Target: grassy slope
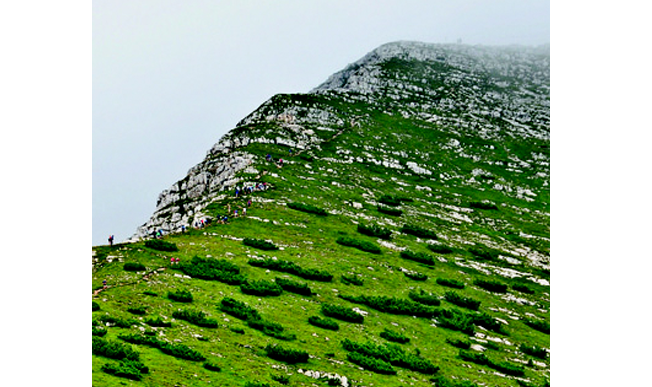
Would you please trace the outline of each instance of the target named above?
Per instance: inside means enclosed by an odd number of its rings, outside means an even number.
[[[530,360],[518,348],[521,343],[549,348],[549,336],[525,325],[520,319],[533,316],[549,322],[549,288],[524,278],[505,278],[494,273],[501,268],[513,269],[533,278],[549,280],[548,271],[528,265],[522,252],[529,250],[548,257],[549,245],[549,189],[537,175],[537,166],[514,173],[495,161],[507,161],[511,155],[527,161],[533,152],[542,152],[541,140],[488,140],[423,121],[408,120],[373,109],[363,103],[347,106],[333,100],[326,102],[345,113],[365,113],[362,125],[347,128],[342,135],[303,155],[287,158],[285,149],[272,144],[250,144],[246,150],[259,156],[254,168],[270,171],[263,179],[275,188],[239,199],[231,198],[211,204],[208,211],[215,215],[224,214],[227,202],[235,209],[251,197],[254,202],[246,218],[233,219],[228,225],[219,224],[163,238],[179,246],[179,253],[165,253],[145,248],[143,243],[94,247],[93,289],[100,289],[105,278],[110,286],[93,298],[102,309],[92,313],[95,320],[102,315],[135,319],[139,322],[130,328],[109,327],[106,338],[118,340],[117,335],[155,329],[160,340],[179,341],[196,350],[223,369],[218,373],[205,370],[200,362],[185,361],[141,345],[133,345],[151,371],[139,383],[100,372],[102,364],[115,361],[93,355],[93,385],[131,385],[161,386],[205,384],[242,386],[247,381],[263,381],[276,386],[270,375],[290,375],[290,385],[323,384],[296,372],[300,368],[345,375],[357,385],[378,386],[431,385],[431,377],[397,367],[397,376],[387,376],[365,371],[347,361],[341,340],[387,342],[378,336],[387,327],[410,337],[411,341],[401,346],[411,353],[416,350],[440,368],[438,375],[490,385],[518,385],[512,377],[497,375],[493,369],[460,360],[458,349],[446,343],[446,338],[470,340],[464,333],[437,327],[432,320],[384,313],[343,300],[336,295],[382,295],[406,298],[410,290],[422,289],[441,296],[450,289],[436,284],[435,278],[455,279],[467,285],[457,293],[481,301],[480,311],[505,321],[506,336],[477,328],[478,337],[470,342],[486,346],[486,355],[494,360]],[[285,292],[280,297],[258,297],[243,294],[237,286],[186,277],[168,264],[171,256],[186,262],[195,256],[227,259],[237,265],[249,280],[285,277],[308,283],[316,295],[307,297]],[[394,231],[391,243],[402,248],[431,254],[439,259],[433,267],[400,258],[399,252],[383,246],[380,256],[337,244],[334,240],[345,235],[377,243],[379,239],[356,233],[356,222],[380,224]],[[225,295],[248,303],[266,318],[281,324],[298,339],[288,342],[266,336],[216,308]],[[171,328],[148,328],[139,316],[128,314],[127,307],[147,306],[147,317],[160,316],[169,321],[175,309],[199,309],[220,322],[219,328],[202,328],[176,319]],[[251,257],[273,257],[335,274],[332,284],[306,280],[285,273],[271,272],[246,264]],[[307,323],[308,317],[320,314],[320,305],[325,302],[368,311],[364,324],[341,322],[337,333],[315,327]],[[429,252],[424,241],[398,231],[406,221],[438,232],[440,243],[456,248],[454,254],[442,255]],[[431,176],[419,176],[406,169],[392,169],[369,162],[337,163],[323,158],[345,159],[340,150],[350,152],[347,157],[394,159],[403,165],[412,160],[434,172]],[[310,352],[309,363],[290,366],[267,357],[263,348],[270,342]],[[473,285],[475,279],[494,279],[510,285],[525,284],[536,292],[529,296],[510,289],[507,294],[528,302],[523,304]],[[385,193],[413,199],[402,205],[403,215],[395,218],[377,212],[375,202]],[[480,262],[468,250],[473,243],[498,248],[509,261]],[[496,181],[529,188],[538,194],[532,202],[492,188]],[[239,239],[247,237],[268,239],[284,249],[267,253],[243,245]],[[525,379],[538,386],[549,372],[549,360],[533,359],[545,365],[525,368]],[[326,218],[289,209],[284,204],[293,200],[322,207],[331,212]],[[179,287],[191,291],[195,300],[189,305],[170,301],[165,294]],[[144,280],[144,274],[122,271],[123,262],[141,262],[152,274]],[[456,138],[465,150],[480,157],[474,161],[443,145]],[[478,167],[490,173],[495,179],[469,183],[472,171]],[[342,274],[354,274],[365,280],[361,287],[342,284]],[[282,169],[264,162],[266,152],[288,160]],[[468,203],[488,200],[498,205],[498,210],[471,209]],[[401,272],[401,268],[423,273],[430,277],[424,282],[413,281]],[[495,345],[484,344],[482,334],[506,340]],[[465,310],[442,300],[441,308]],[[232,333],[229,327],[243,327],[245,334]],[[348,202],[362,203],[363,209],[354,209]],[[144,295],[145,290],[159,295]]]

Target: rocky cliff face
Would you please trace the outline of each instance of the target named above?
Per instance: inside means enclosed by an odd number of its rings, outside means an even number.
[[[160,194],[155,212],[147,222],[138,228],[132,239],[144,238],[160,228],[169,233],[211,216],[205,210],[210,203],[231,194],[235,186],[253,184],[263,173],[252,166],[266,156],[253,151],[253,144],[274,144],[284,146],[296,152],[320,150],[322,145],[349,128],[364,126],[376,111],[410,120],[417,126],[420,122],[437,125],[458,136],[471,134],[485,140],[497,140],[513,138],[532,138],[549,142],[549,55],[545,50],[519,47],[483,47],[456,45],[439,45],[414,42],[397,42],[383,45],[329,78],[308,94],[275,95],[243,120],[208,151],[206,158],[188,171],[188,175]],[[402,159],[372,156],[369,152],[354,156],[344,149],[338,161],[370,163],[399,170],[404,169],[420,175],[438,176],[442,179],[452,178],[451,172],[438,173],[436,166],[428,157],[418,157],[418,150]],[[536,164],[541,178],[547,179],[549,172],[549,156],[544,152],[523,160],[514,153],[502,161],[506,167],[514,170]],[[482,152],[461,147],[458,140],[453,139],[441,145],[442,149],[476,162],[483,159]],[[524,198],[535,196],[533,189],[497,180],[493,188]],[[478,168],[472,179],[489,178],[482,168]]]

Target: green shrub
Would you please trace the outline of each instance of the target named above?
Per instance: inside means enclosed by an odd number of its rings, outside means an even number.
[[[524,285],[520,284],[514,284],[513,286],[512,284],[512,289],[527,294],[534,294],[534,290]]]
[[[479,246],[473,247],[467,250],[479,260],[483,261],[484,260],[494,261],[498,260],[499,256],[499,252],[498,251]]]
[[[508,362],[493,362],[493,360],[489,366],[494,369],[498,371],[507,375],[515,376],[520,377],[525,375],[523,366],[518,365]]]
[[[459,331],[468,335],[473,335],[475,332],[474,322],[472,317],[460,311],[453,309],[440,309],[437,313],[438,326],[444,328]]]
[[[430,293],[426,293],[423,289],[419,289],[419,292],[415,291],[410,291],[408,295],[409,298],[421,304],[431,306],[439,306],[441,303],[439,297]]]
[[[255,319],[260,319],[261,317],[257,310],[250,307],[244,303],[228,297],[224,297],[220,302],[219,309],[228,314],[242,320]]]
[[[341,279],[342,283],[349,285],[362,286],[363,286],[364,282],[362,279],[357,276],[354,275],[350,276],[342,275]]]
[[[548,353],[546,349],[535,345],[531,346],[529,346],[525,344],[521,344],[519,348],[523,352],[529,355],[542,359],[546,359],[548,355]]]
[[[478,385],[468,380],[462,380],[460,381],[456,380],[448,379],[441,375],[439,375],[429,380],[433,383],[433,387],[479,387]]]
[[[101,356],[113,359],[122,360],[122,359],[135,360],[139,360],[139,353],[134,350],[131,346],[118,342],[105,339],[97,336],[92,336],[92,351],[93,355]]]
[[[285,385],[289,384],[289,377],[285,375],[281,375],[275,376],[277,375],[272,375],[271,378],[275,381],[283,385]]]
[[[323,209],[315,206],[303,203],[293,202],[291,202],[287,204],[289,208],[308,213],[311,213],[322,216],[326,216],[327,212]]]
[[[312,296],[312,291],[306,283],[301,283],[297,282],[287,279],[276,277],[274,282],[279,285],[283,290],[293,293],[305,296]]]
[[[155,348],[160,348],[161,341],[155,337],[145,335],[137,334],[123,334],[118,336],[118,338],[131,344],[144,345]]]
[[[437,278],[436,282],[440,285],[458,289],[464,289],[466,285],[462,282],[453,279]]]
[[[244,334],[245,332],[243,328],[237,327],[229,327],[229,331],[230,330],[235,333],[240,334]]]
[[[305,269],[294,263],[289,261],[269,259],[252,259],[247,262],[250,265],[267,269],[277,271],[293,274],[305,279],[314,280],[322,282],[332,282],[333,275],[327,272],[314,269]]]
[[[477,313],[472,313],[468,314],[472,321],[475,326],[481,326],[486,329],[494,332],[502,334],[506,334],[503,325],[500,321],[493,317],[483,312],[479,313],[475,312]]]
[[[459,353],[460,358],[465,361],[469,361],[481,365],[487,365],[491,362],[484,353],[464,350],[460,350]]]
[[[327,329],[335,331],[339,330],[339,325],[334,321],[330,319],[324,318],[322,318],[318,316],[313,316],[309,317],[308,322],[312,325],[325,329]]]
[[[394,366],[408,369],[425,374],[433,374],[437,372],[439,368],[435,366],[429,361],[414,354],[408,353],[398,346],[390,344],[380,345],[369,343],[359,343],[346,339],[342,343],[345,350],[362,355],[369,358],[374,358],[388,363]]]
[[[348,352],[347,355],[347,360],[365,369],[366,370],[381,374],[392,375],[396,375],[396,370],[389,363],[379,359],[371,357],[366,356],[357,352]]]
[[[142,380],[142,374],[146,374],[149,373],[149,368],[139,361],[131,360],[121,360],[118,364],[112,363],[107,363],[103,365],[100,370],[108,374],[137,381]]]
[[[472,298],[462,296],[455,292],[451,291],[447,291],[444,295],[444,299],[449,302],[458,306],[473,310],[478,310],[481,303],[481,301],[476,300]]]
[[[390,229],[387,229],[377,225],[373,225],[367,226],[362,224],[358,224],[357,231],[362,234],[387,240],[391,239],[391,235],[392,233]]]
[[[219,325],[217,320],[215,319],[208,318],[205,313],[201,311],[181,310],[177,310],[172,313],[172,317],[176,319],[180,319],[201,327],[212,328],[217,328]]]
[[[92,336],[97,336],[102,337],[106,335],[107,331],[106,329],[101,327],[93,326],[92,329]]]
[[[495,204],[483,202],[469,202],[469,207],[478,209],[487,210],[497,210],[498,208]]]
[[[143,264],[135,262],[126,262],[123,266],[123,270],[133,272],[144,271],[147,269],[146,268]]]
[[[434,257],[424,253],[418,252],[413,252],[409,250],[405,250],[400,253],[400,255],[402,258],[410,260],[428,265],[434,265],[435,261]]]
[[[160,251],[170,252],[174,252],[178,251],[176,244],[157,239],[152,239],[154,240],[149,240],[145,241],[145,246],[152,249]]]
[[[403,233],[423,238],[430,239],[438,239],[437,235],[433,231],[414,225],[405,224],[400,231]]]
[[[355,323],[364,323],[364,317],[360,314],[349,308],[337,305],[324,303],[321,308],[321,311],[325,316],[330,317],[344,321]]]
[[[268,383],[256,382],[251,382],[247,381],[244,386],[245,387],[271,387]]]
[[[309,356],[307,352],[301,350],[297,350],[281,347],[283,346],[268,344],[265,348],[268,357],[280,361],[290,364],[304,363],[308,362]]]
[[[147,312],[147,307],[145,306],[139,306],[137,307],[133,307],[127,308],[127,312],[137,315],[145,315]]]
[[[177,343],[160,342],[159,349],[163,352],[169,355],[179,358],[187,360],[196,361],[203,361],[207,359],[200,353],[190,348],[185,345]]]
[[[150,291],[144,291],[143,294],[146,295],[157,297],[158,297],[158,294],[154,292]]]
[[[244,238],[243,243],[244,245],[248,246],[267,251],[276,250],[278,250],[278,247],[274,245],[274,244],[261,239],[249,238]]]
[[[441,245],[431,244],[427,244],[427,248],[432,251],[436,253],[443,254],[449,254],[455,251],[451,248],[447,246]]]
[[[446,342],[457,348],[463,349],[467,350],[470,349],[471,343],[468,341],[457,339],[452,339],[448,338],[447,337]]]
[[[209,361],[203,364],[203,368],[204,368],[210,371],[219,372],[221,371],[221,367]]]
[[[410,340],[409,338],[405,336],[398,332],[385,328],[383,332],[380,333],[380,337],[381,337],[389,341],[395,342],[403,344],[409,342]]]
[[[98,311],[100,310],[100,306],[97,302],[93,301],[92,302],[92,311],[95,312],[93,311]]]
[[[550,325],[547,321],[532,319],[526,318],[522,320],[525,324],[534,329],[543,333],[550,334]]]
[[[163,320],[160,316],[156,316],[158,317],[147,319],[145,319],[145,323],[150,326],[155,327],[172,327],[172,323],[169,321]]]
[[[170,300],[179,302],[188,303],[193,302],[193,298],[192,293],[186,290],[174,290],[176,291],[172,291],[168,292],[167,296]]]
[[[185,274],[195,278],[206,280],[213,280],[225,283],[231,285],[240,285],[246,281],[246,277],[239,274],[240,270],[239,267],[226,260],[220,259],[201,258],[197,256],[194,256],[189,263],[181,263],[178,268]]]
[[[363,240],[356,239],[348,237],[340,237],[335,241],[339,244],[344,246],[353,247],[358,249],[364,251],[376,254],[380,254],[381,250],[379,246],[375,243]]]
[[[378,296],[351,296],[339,295],[339,297],[351,302],[359,304],[363,304],[382,312],[393,314],[432,318],[436,313],[434,309],[409,300],[402,299],[394,297]]]
[[[429,277],[425,274],[417,272],[407,272],[403,271],[404,275],[409,278],[416,281],[426,281],[428,278]]]
[[[475,279],[474,284],[488,291],[498,293],[506,293],[507,291],[507,285],[503,283],[497,281],[485,280],[476,280]]]
[[[392,195],[383,195],[379,198],[379,202],[389,206],[395,207],[400,206],[401,202],[400,198]]]
[[[384,214],[392,216],[401,216],[403,212],[402,210],[394,208],[378,205],[377,207],[377,211]]]
[[[105,315],[101,316],[100,316],[98,320],[106,324],[111,324],[114,326],[122,328],[129,328],[133,325],[138,324],[138,321],[133,319],[123,319],[111,316]]]
[[[219,309],[237,318],[244,320],[249,327],[261,331],[263,334],[283,340],[294,340],[297,335],[285,333],[282,325],[265,320],[260,315],[256,310],[248,306],[244,303],[231,298],[225,297],[220,303]]]
[[[275,282],[264,280],[260,280],[256,281],[247,281],[240,285],[241,291],[246,294],[250,295],[261,296],[280,296],[283,292],[283,288]]]

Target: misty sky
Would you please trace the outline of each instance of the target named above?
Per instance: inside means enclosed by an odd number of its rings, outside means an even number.
[[[413,40],[434,43],[452,43],[460,39],[465,44],[505,45],[510,44],[538,45],[550,42],[550,5],[548,1],[531,0],[497,1],[216,1],[95,1],[92,10],[92,189],[92,244],[106,244],[108,235],[114,234],[118,242],[128,238],[153,214],[158,194],[183,177],[190,168],[201,161],[213,144],[242,118],[276,93],[306,92],[323,82],[330,75],[382,44],[398,40]]]

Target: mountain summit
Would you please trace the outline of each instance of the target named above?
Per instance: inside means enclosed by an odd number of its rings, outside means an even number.
[[[159,196],[155,212],[126,244],[93,247],[93,385],[214,385],[260,387],[278,385],[406,386],[549,386],[550,353],[550,59],[547,47],[493,47],[400,42],[384,44],[335,74],[308,93],[275,95],[246,117],[207,152],[206,158]]]
[[[448,128],[451,134],[467,132],[486,140],[499,140],[503,138],[534,138],[549,142],[549,56],[534,48],[517,47],[494,47],[430,44],[415,42],[395,42],[381,46],[341,71],[330,76],[327,81],[307,94],[276,95],[248,116],[211,148],[205,160],[191,169],[186,177],[159,195],[155,212],[151,219],[138,229],[134,237],[144,237],[161,228],[165,232],[178,231],[184,225],[189,226],[207,216],[203,208],[244,179],[235,176],[253,163],[257,156],[248,151],[247,146],[254,143],[271,143],[304,151],[319,145],[328,135],[360,123],[369,117],[369,112],[358,109],[355,104],[364,104],[374,111],[399,114],[403,117],[436,124],[440,129]],[[403,166],[414,165],[418,160],[403,160]]]

